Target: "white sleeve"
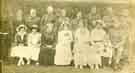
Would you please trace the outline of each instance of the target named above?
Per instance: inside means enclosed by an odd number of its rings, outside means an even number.
[[[27,38],[28,42],[28,46],[32,45],[31,44],[31,34],[28,34],[28,40]]]
[[[63,37],[62,34],[62,32],[58,32],[58,42],[61,42]]]

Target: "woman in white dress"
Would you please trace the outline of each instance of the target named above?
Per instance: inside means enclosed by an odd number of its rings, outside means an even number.
[[[106,33],[104,29],[102,28],[104,23],[102,23],[104,22],[100,20],[96,20],[96,24],[95,28],[91,31],[91,42],[92,44],[91,49],[93,50],[93,54],[92,56],[90,52],[89,55],[90,53],[89,58],[89,63],[92,69],[93,67],[94,69],[94,65],[95,65],[95,69],[99,69],[99,64],[101,66],[102,65],[101,60],[101,56],[105,56],[104,55],[103,51],[105,47],[104,46],[105,43],[104,43],[106,39]]]
[[[59,31],[58,34],[58,42],[56,46],[55,62],[56,65],[69,65],[71,63],[72,57],[71,47],[71,43],[73,40],[72,32],[69,30],[67,24],[63,24],[63,30]]]
[[[25,25],[21,24],[22,25],[19,25],[16,29],[17,32],[15,36],[15,40],[16,46],[11,49],[11,56],[14,57],[18,57],[19,59],[17,65],[18,66],[24,65],[23,57],[24,59],[25,57],[28,61],[29,57],[28,54],[27,50],[28,52],[27,41],[27,35],[26,31],[27,27]]]
[[[32,29],[31,27],[32,31],[31,32],[28,36],[28,46],[30,50],[29,51],[30,55],[30,59],[35,61],[37,66],[39,63],[38,62],[40,50],[41,40],[41,33],[38,32],[38,26],[36,25],[32,25]],[[30,60],[29,63],[30,65]]]
[[[80,27],[76,30],[75,35],[75,39],[74,52],[74,56],[75,68],[78,68],[78,65],[81,70],[85,64],[86,66],[88,63],[88,49],[90,48],[89,44],[90,38],[89,31],[85,25],[84,26],[82,19],[80,22],[79,20],[79,25]]]

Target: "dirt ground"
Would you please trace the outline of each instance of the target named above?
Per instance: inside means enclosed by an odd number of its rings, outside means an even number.
[[[105,69],[93,70],[88,69],[90,68],[86,68],[79,70],[81,69],[75,69],[74,67],[70,66],[65,66],[67,67],[61,66],[41,66],[27,65],[19,67],[13,64],[9,65],[4,65],[3,68],[3,73],[129,73],[126,66],[122,69],[124,70],[119,71],[115,71],[112,69],[108,67],[104,68]]]

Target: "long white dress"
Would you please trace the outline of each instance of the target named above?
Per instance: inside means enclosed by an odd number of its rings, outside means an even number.
[[[37,33],[39,32],[35,33],[30,33],[28,36],[28,44],[30,56],[31,59],[37,61],[39,58],[40,49],[41,37],[41,33]]]
[[[86,65],[88,62],[88,54],[89,52],[88,51],[90,47],[89,44],[90,39],[89,30],[86,28],[80,28],[76,30],[75,35],[75,39],[74,52],[74,61],[76,65]]]
[[[55,64],[58,65],[69,65],[71,63],[72,57],[71,47],[71,43],[73,39],[72,32],[69,30],[63,30],[59,32],[58,33],[58,42],[56,46],[56,50],[55,59]]]
[[[106,36],[106,32],[102,29],[98,29],[96,28],[92,30],[91,33],[91,41],[93,42],[91,48],[89,49],[93,50],[93,53],[89,53],[89,64],[97,64],[101,65],[101,56],[105,55],[104,54],[103,51],[105,47],[104,46],[104,41]]]

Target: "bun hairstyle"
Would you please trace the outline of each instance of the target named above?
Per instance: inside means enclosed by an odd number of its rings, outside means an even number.
[[[102,25],[100,26],[105,27],[107,25],[103,22],[105,21],[103,21],[99,19],[99,20],[94,21],[96,22],[96,26],[98,25]]]
[[[39,30],[38,25],[34,24],[33,24],[31,28],[32,29],[30,30],[35,29]]]

